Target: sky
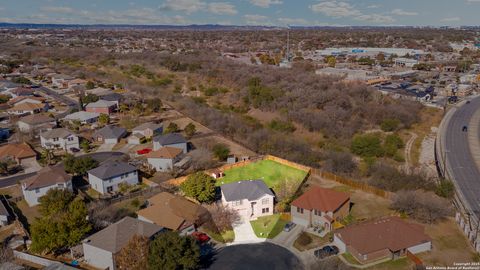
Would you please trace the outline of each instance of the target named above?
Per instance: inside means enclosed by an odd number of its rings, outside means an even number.
[[[217,24],[230,25],[299,26],[401,26],[441,26],[480,25],[480,0],[0,0],[0,22],[19,23],[95,24],[138,24],[161,25]]]

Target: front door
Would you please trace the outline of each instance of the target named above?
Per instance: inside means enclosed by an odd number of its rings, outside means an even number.
[[[107,193],[109,193],[113,192],[113,186],[109,186],[108,188],[107,186]]]

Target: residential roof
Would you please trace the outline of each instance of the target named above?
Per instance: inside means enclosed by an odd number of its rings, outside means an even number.
[[[12,99],[7,102],[8,104],[12,105],[27,99],[35,100],[37,101],[44,102],[45,100],[46,99],[42,97],[28,96],[19,96],[17,97]]]
[[[63,118],[67,120],[72,120],[85,121],[91,119],[96,118],[100,116],[100,113],[90,112],[83,111],[79,111],[68,115]]]
[[[34,90],[33,90],[29,88],[19,87],[12,90],[11,89],[11,93],[12,93],[18,96],[30,96],[34,94]]]
[[[148,158],[153,158],[168,159],[172,159],[183,153],[183,150],[179,148],[171,147],[163,147],[159,149],[159,150],[151,152],[146,155],[144,155]]]
[[[21,144],[8,144],[0,147],[0,157],[3,157],[12,156],[18,159],[28,158],[32,157],[36,157],[36,152],[32,150],[32,149],[28,144],[24,143],[19,143]]]
[[[294,206],[310,210],[319,210],[323,212],[333,212],[339,208],[351,198],[348,193],[336,191],[331,189],[327,189],[316,186],[311,186],[308,190],[290,204]]]
[[[269,195],[274,196],[272,192],[262,180],[244,180],[246,181],[241,181],[225,184],[221,186],[221,189],[226,201],[235,201],[245,199],[251,200],[255,200],[265,195]]]
[[[109,161],[102,164],[98,167],[88,171],[88,173],[93,175],[101,179],[108,179],[112,177],[116,176],[135,171],[138,170],[133,166],[125,162],[115,161]]]
[[[162,124],[158,124],[151,122],[146,122],[148,123],[144,123],[134,128],[132,131],[144,131],[146,129],[156,130],[160,128],[162,128],[163,125]]]
[[[23,181],[26,190],[33,190],[37,188],[40,188],[55,185],[59,183],[66,183],[71,181],[71,176],[67,174],[61,166],[57,166],[53,167],[46,167],[42,169],[35,175]]]
[[[10,109],[8,110],[13,110],[20,111],[18,110],[25,111],[31,111],[45,108],[46,105],[43,103],[34,103],[26,102],[24,103],[18,104],[14,106]]]
[[[99,99],[101,100],[99,100],[95,102],[90,103],[86,105],[86,108],[108,108],[116,105],[116,103],[112,101],[110,101]]]
[[[74,133],[67,129],[63,128],[57,128],[47,131],[43,132],[41,135],[44,139],[63,138],[65,138],[71,135],[75,135]]]
[[[124,136],[126,132],[126,129],[120,127],[114,126],[106,126],[98,130],[94,133],[94,136],[100,136],[104,138],[116,138],[116,139],[120,138]]]
[[[190,224],[195,224],[203,215],[207,215],[208,211],[203,207],[188,200],[182,197],[171,194],[172,193],[162,192],[149,199],[149,206],[138,211],[137,214],[155,223],[156,224],[172,230],[178,230],[186,222]]]
[[[157,142],[161,144],[162,145],[167,145],[183,143],[187,143],[187,141],[181,134],[177,133],[167,133],[169,134],[160,135],[153,138],[154,142]]]
[[[114,254],[118,253],[130,240],[135,234],[149,238],[164,229],[157,225],[143,221],[130,217],[126,217],[121,220],[94,234],[84,240],[84,243],[110,252]]]
[[[394,252],[399,250],[404,249],[431,241],[430,237],[424,233],[424,227],[420,225],[407,222],[398,217],[388,217],[377,220],[353,225],[340,229],[335,233],[347,246],[351,246],[362,255],[381,250],[388,249]]]
[[[36,124],[41,124],[55,121],[55,119],[45,115],[41,114],[33,114],[35,115],[30,115],[20,118],[19,121],[29,124],[33,125]]]
[[[120,101],[124,98],[123,95],[116,93],[108,93],[101,95],[101,97],[102,100],[111,101]]]

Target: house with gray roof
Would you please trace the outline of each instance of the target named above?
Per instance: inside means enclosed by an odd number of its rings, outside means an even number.
[[[50,130],[55,127],[56,127],[57,123],[55,119],[46,115],[42,114],[31,114],[33,115],[28,115],[20,118],[18,122],[17,123],[18,129],[23,133],[37,132],[41,132],[46,130]]]
[[[90,112],[83,111],[79,111],[68,115],[64,117],[64,120],[70,122],[77,121],[81,123],[82,124],[92,124],[97,122],[100,115],[100,113]]]
[[[152,240],[155,236],[164,231],[164,228],[155,224],[143,221],[130,217],[126,217],[121,220],[94,234],[84,240],[82,245],[83,245],[84,256],[86,263],[99,269],[107,269],[114,270],[116,269],[115,256],[120,252],[123,247],[127,245],[134,235],[142,236]]]
[[[137,168],[125,162],[113,161],[107,161],[98,167],[88,171],[88,180],[92,188],[102,194],[117,192],[119,189],[119,185],[123,184],[134,185],[138,184],[139,180]]]
[[[102,128],[98,130],[94,133],[93,137],[96,141],[101,142],[107,144],[114,144],[118,143],[121,138],[125,137],[126,133],[127,135],[127,130],[123,128],[117,126],[113,126],[109,125]]]
[[[183,153],[187,153],[188,152],[188,148],[187,141],[181,134],[177,133],[169,133],[167,134],[161,135],[154,137],[153,142],[153,147],[155,152],[163,147],[171,147],[178,148],[182,149]]]
[[[152,137],[163,133],[163,124],[157,124],[152,122],[148,122],[140,125],[134,128],[132,131],[133,134],[140,134],[144,136],[146,138],[152,138]]]
[[[73,190],[72,181],[72,177],[64,171],[64,170],[60,165],[55,167],[46,167],[42,169],[35,175],[22,181],[21,185],[23,194],[25,199],[29,206],[34,206],[39,204],[38,199],[42,196],[46,194],[49,190],[55,188],[62,189]]]
[[[73,149],[80,149],[79,142],[79,137],[74,133],[64,128],[58,128],[43,132],[40,135],[40,139],[42,147],[49,149],[62,149],[65,151],[70,151]]]
[[[262,180],[246,180],[220,185],[222,198],[221,199],[223,205],[237,211],[240,216],[245,220],[251,220],[263,216],[272,215],[274,208],[274,194]]]

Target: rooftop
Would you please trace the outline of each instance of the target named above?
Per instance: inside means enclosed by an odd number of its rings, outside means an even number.
[[[94,133],[94,136],[100,136],[104,138],[120,138],[125,135],[126,131],[126,129],[120,127],[114,126],[109,126],[106,126],[98,130]]]
[[[265,195],[269,195],[274,196],[274,194],[262,180],[248,180],[244,181],[240,181],[222,185],[221,189],[226,201],[235,201],[244,199],[253,200],[259,199]]]
[[[20,118],[19,122],[20,121],[29,124],[41,124],[45,123],[54,122],[55,120],[55,119],[50,117],[43,114],[33,114],[35,115],[30,115]]]
[[[61,166],[54,167],[46,167],[42,169],[35,175],[23,181],[26,190],[33,190],[37,188],[40,188],[55,185],[61,183],[66,183],[71,181],[71,176],[67,174]]]
[[[133,131],[142,131],[146,129],[156,130],[160,128],[162,128],[163,125],[162,124],[158,124],[151,122],[146,122],[148,123],[144,123],[134,128]]]
[[[22,144],[8,144],[0,147],[0,156],[3,157],[12,156],[19,159],[32,157],[36,157],[36,152],[32,150],[32,149],[29,145],[25,143],[20,143]]]
[[[155,158],[172,159],[178,156],[183,153],[183,150],[179,148],[171,147],[163,147],[159,149],[159,150],[151,152],[146,155],[147,158]]]
[[[104,163],[98,167],[87,172],[101,179],[105,180],[116,176],[135,171],[138,170],[133,166],[125,162],[113,161],[109,161]]]
[[[65,117],[64,119],[68,120],[72,120],[85,121],[90,119],[99,117],[100,115],[99,113],[82,111],[78,111],[78,112],[73,113],[66,116]]]
[[[41,136],[42,137],[45,139],[64,138],[65,138],[71,135],[75,135],[74,133],[64,128],[56,128],[42,133]]]
[[[181,134],[177,133],[167,133],[169,134],[160,135],[153,138],[154,142],[157,142],[161,144],[162,145],[167,145],[183,143],[187,143],[187,141]]]
[[[116,103],[112,101],[110,101],[99,99],[101,100],[99,100],[95,102],[90,103],[86,105],[86,108],[106,108],[111,107],[116,105]]]
[[[290,204],[294,206],[306,209],[311,210],[315,209],[324,212],[333,212],[339,208],[351,198],[347,193],[319,187],[315,186],[311,186],[308,190]]]

